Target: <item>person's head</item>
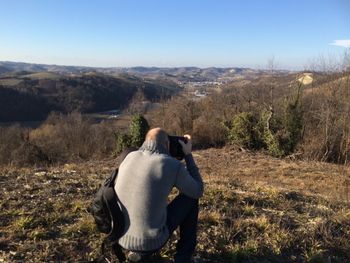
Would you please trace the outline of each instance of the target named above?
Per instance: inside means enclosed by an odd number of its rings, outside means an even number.
[[[169,150],[169,142],[168,135],[163,129],[158,127],[159,128],[154,128],[148,131],[145,140],[150,140],[154,141],[158,144],[162,145],[164,147]]]

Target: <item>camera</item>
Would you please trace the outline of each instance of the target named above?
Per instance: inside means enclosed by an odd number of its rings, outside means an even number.
[[[169,150],[171,156],[179,160],[182,160],[184,157],[184,153],[182,149],[182,145],[179,143],[179,139],[180,140],[186,143],[188,142],[187,138],[179,136],[168,136],[170,145]]]

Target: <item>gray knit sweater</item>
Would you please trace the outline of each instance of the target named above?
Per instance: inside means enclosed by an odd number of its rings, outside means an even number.
[[[120,166],[117,180],[115,185],[115,189],[120,200],[126,225],[125,231],[119,241],[120,245],[126,249],[136,251],[148,251],[157,249],[164,245],[169,237],[169,233],[166,225],[167,213],[167,198],[173,187],[175,187],[182,193],[190,197],[197,199],[201,197],[203,193],[203,183],[197,167],[191,155],[185,156],[187,169],[181,162],[169,156],[167,150],[153,141],[147,140],[139,150],[128,154]]]

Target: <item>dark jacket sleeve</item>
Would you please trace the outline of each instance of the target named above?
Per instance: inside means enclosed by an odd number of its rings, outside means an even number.
[[[199,199],[203,194],[203,188],[204,190],[203,181],[199,172],[199,170],[195,163],[195,162],[191,154],[185,156],[186,166],[186,167],[182,164],[181,163],[176,178],[175,187],[182,193],[190,197],[195,199]]]

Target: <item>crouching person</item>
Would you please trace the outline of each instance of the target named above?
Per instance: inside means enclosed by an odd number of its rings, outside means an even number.
[[[170,144],[168,135],[162,128],[156,128],[149,131],[143,144],[139,150],[129,153],[120,166],[117,180],[114,188],[120,201],[125,222],[125,229],[118,243],[127,250],[132,251],[140,257],[160,250],[165,244],[173,232],[179,227],[180,235],[176,248],[174,259],[176,263],[189,263],[195,251],[196,244],[198,213],[198,199],[203,195],[203,182],[191,153],[192,149],[191,136],[185,135],[187,142],[180,141],[186,163],[186,167],[178,160],[170,156],[169,151]],[[174,186],[181,193],[168,204],[168,197]]]

